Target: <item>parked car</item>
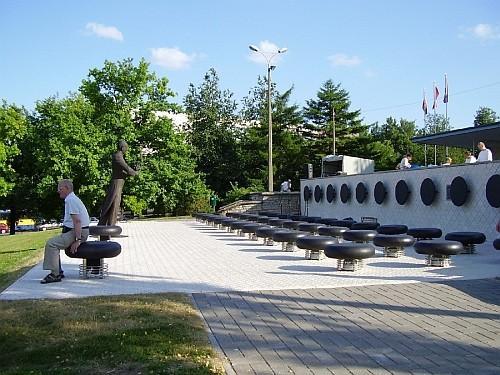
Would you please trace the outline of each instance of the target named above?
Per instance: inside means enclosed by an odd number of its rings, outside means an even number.
[[[20,218],[16,223],[16,228],[15,226],[16,231],[31,231],[35,230],[35,220],[28,218]]]
[[[91,227],[93,225],[98,225],[99,219],[96,217],[90,217],[90,223]]]
[[[48,229],[54,229],[60,227],[60,224],[55,220],[49,220],[51,221],[46,221],[41,224],[38,225],[37,228],[40,231],[45,231]]]
[[[0,223],[0,234],[8,233],[9,231],[9,227],[8,225],[4,223]]]

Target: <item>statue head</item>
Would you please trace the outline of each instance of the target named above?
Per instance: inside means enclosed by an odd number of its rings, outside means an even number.
[[[118,143],[118,150],[124,152],[126,152],[128,149],[128,145],[125,140],[120,140]]]

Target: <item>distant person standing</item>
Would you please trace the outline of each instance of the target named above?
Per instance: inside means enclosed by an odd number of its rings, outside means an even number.
[[[475,157],[472,153],[471,151],[467,150],[465,153],[465,159],[464,163],[476,163],[476,161],[477,161]]]
[[[282,182],[280,188],[280,192],[290,192],[291,190],[291,180],[289,179]]]
[[[477,158],[477,162],[492,161],[493,159],[491,150],[488,149],[483,142],[479,142],[477,146],[477,147],[480,151],[478,156]]]
[[[210,200],[210,205],[212,209],[212,212],[216,213],[216,207],[219,201],[219,198],[217,194],[215,193],[211,195]]]

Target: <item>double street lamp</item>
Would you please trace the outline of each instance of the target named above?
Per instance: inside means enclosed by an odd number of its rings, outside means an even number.
[[[276,66],[271,65],[271,61],[274,57],[287,51],[287,48],[279,48],[276,52],[266,53],[262,52],[259,48],[254,45],[250,45],[249,49],[253,51],[261,54],[265,59],[267,63],[267,88],[268,110],[268,191],[273,193],[273,173],[272,150],[272,117],[271,94],[271,72]]]

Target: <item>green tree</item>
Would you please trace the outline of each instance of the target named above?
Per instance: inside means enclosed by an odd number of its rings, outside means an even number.
[[[314,163],[318,168],[322,157],[329,153],[333,153],[333,128],[335,124],[336,146],[336,154],[341,154],[360,157],[365,157],[368,151],[367,146],[370,142],[370,138],[368,132],[368,126],[363,125],[360,116],[361,110],[350,111],[351,103],[349,99],[349,93],[338,84],[337,85],[330,78],[321,87],[317,93],[316,99],[307,100],[303,112],[306,122],[304,126],[304,136],[311,141],[309,158],[314,161]]]
[[[125,139],[129,143],[131,151],[128,157],[130,163],[140,170],[140,174],[125,185],[124,194],[124,205],[130,204],[129,209],[147,206],[161,213],[172,212],[176,214],[188,213],[203,206],[207,202],[208,190],[196,172],[191,150],[182,134],[174,130],[172,122],[167,113],[178,111],[179,107],[169,101],[175,95],[168,87],[168,78],[157,78],[155,73],[149,71],[149,64],[142,59],[136,67],[131,58],[115,63],[106,61],[102,69],[92,69],[79,90],[94,107],[93,121],[98,124],[105,137],[101,145],[102,153],[101,164],[109,167],[111,162],[110,155],[114,150],[119,139]]]
[[[237,121],[236,108],[236,103],[233,99],[233,94],[227,90],[222,91],[219,86],[219,77],[213,67],[204,75],[204,81],[196,88],[192,83],[189,85],[188,92],[184,99],[184,105],[189,121],[186,126],[187,136],[188,141],[193,148],[198,171],[203,174],[209,187],[221,194],[225,194],[231,187],[230,182],[240,180],[241,173],[238,149],[238,133],[235,125]]]
[[[196,172],[191,150],[182,133],[175,131],[166,111],[178,108],[168,100],[174,95],[167,87],[167,78],[158,78],[148,70],[148,64],[142,61],[135,67],[130,58],[117,63],[106,61],[102,69],[92,69],[80,88],[81,92],[62,99],[50,98],[37,102],[35,110],[30,119],[27,135],[24,139],[21,148],[23,153],[15,159],[25,179],[24,187],[19,191],[32,209],[44,217],[61,218],[60,202],[55,190],[56,182],[61,178],[72,178],[78,193],[93,213],[97,215],[111,177],[111,156],[119,139],[126,139],[131,149],[126,157],[129,164],[140,171],[139,175],[127,181],[123,194],[123,206],[137,214],[146,207],[155,209],[159,213],[185,214],[208,206],[208,190]]]
[[[14,158],[20,154],[19,142],[23,137],[26,132],[27,124],[26,114],[24,110],[14,105],[9,105],[6,101],[2,101],[0,108],[0,197],[5,197],[11,192],[15,185],[17,176],[12,164],[14,162]]]
[[[278,92],[274,83],[271,87],[273,138],[273,158],[274,188],[276,188],[283,179],[292,179],[294,186],[298,186],[299,171],[304,162],[304,141],[301,137],[299,131],[303,120],[297,105],[289,103],[293,87],[283,93]],[[242,121],[246,126],[242,139],[241,146],[244,169],[244,182],[247,186],[252,185],[267,186],[268,170],[268,137],[269,127],[268,118],[267,79],[259,76],[256,86],[252,88],[243,100],[241,113]]]
[[[488,125],[494,123],[499,120],[499,118],[496,113],[495,111],[490,108],[486,107],[480,107],[476,112],[475,118],[474,121],[474,125],[475,127],[479,126]]]
[[[377,123],[372,125],[371,132],[374,143],[368,146],[372,153],[372,158],[374,159],[377,170],[387,170],[394,169],[395,165],[400,161],[403,155],[409,152],[413,155],[413,161],[420,164],[420,156],[424,154],[419,150],[420,146],[412,142],[412,139],[417,133],[416,125],[414,121],[410,121],[403,119],[397,120],[389,116],[384,124],[380,125]]]

